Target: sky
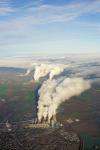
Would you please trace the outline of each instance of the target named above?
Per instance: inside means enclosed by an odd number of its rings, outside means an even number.
[[[100,0],[45,0],[0,0],[0,56],[26,56],[36,54],[67,53],[96,53],[100,52]]]

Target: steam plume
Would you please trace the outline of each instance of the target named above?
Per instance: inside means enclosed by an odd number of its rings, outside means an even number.
[[[42,86],[39,91],[39,95],[38,108],[38,116],[39,122],[42,118],[46,119],[48,116],[48,120],[49,122],[51,118],[56,115],[56,112],[59,105],[63,102],[70,99],[73,96],[77,96],[79,95],[86,90],[90,88],[90,82],[85,80],[81,78],[65,78],[67,79],[55,80],[56,79],[50,80],[50,79],[44,82]]]
[[[49,74],[49,79],[51,79],[56,75],[58,75],[64,71],[65,67],[69,67],[69,65],[65,65],[67,66],[60,64],[55,64],[57,65],[53,64],[42,64],[40,65],[35,67],[34,79],[37,81],[42,77],[44,77]]]
[[[25,74],[21,74],[18,76],[27,76],[31,73],[31,69],[28,69]]]
[[[24,76],[28,76],[30,74],[31,70],[32,69],[28,69]]]

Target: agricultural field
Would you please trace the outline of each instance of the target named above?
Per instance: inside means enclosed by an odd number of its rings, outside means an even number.
[[[13,121],[19,121],[29,119],[33,117],[34,115],[34,107],[36,103],[37,93],[36,88],[37,90],[38,84],[36,83],[35,85],[34,83],[29,81],[29,79],[25,79],[23,78],[18,80],[18,78],[14,77],[14,76],[10,78],[10,76],[4,79],[4,76],[1,76],[0,81],[0,122],[5,122],[6,120]]]
[[[83,140],[85,145],[85,149],[87,150],[91,150],[94,144],[95,145],[100,145],[100,85],[99,83],[91,86],[93,87],[89,90],[85,92],[78,97],[73,97],[71,100],[67,101],[61,105],[58,111],[58,116],[57,114],[58,119],[66,125],[69,118],[73,121],[70,125],[71,128],[78,133]],[[78,119],[78,121],[75,121],[75,119]]]

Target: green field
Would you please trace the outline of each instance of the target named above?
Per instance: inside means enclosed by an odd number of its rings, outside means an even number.
[[[20,83],[14,82],[5,82],[1,84],[0,85],[0,100],[5,99],[5,103],[4,104],[1,100],[0,115],[0,121],[6,120],[5,119],[5,114],[8,113],[8,117],[10,113],[10,117],[9,119],[13,121],[22,120],[30,119],[30,118],[34,116],[35,112],[34,114],[34,107],[36,104],[37,99],[38,97],[37,92],[40,85],[40,83],[30,84],[28,82],[24,83],[26,82],[18,82]]]
[[[81,134],[81,139],[83,140],[84,146],[84,150],[95,150],[93,149],[95,145],[96,146],[98,147],[98,150],[100,149],[100,138],[96,138],[91,136],[87,134],[83,134],[85,133]]]
[[[3,97],[7,95],[9,88],[9,87],[8,83],[2,83],[4,84],[0,84],[0,97]]]

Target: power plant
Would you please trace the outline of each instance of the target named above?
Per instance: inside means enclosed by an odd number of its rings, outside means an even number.
[[[0,130],[5,131],[9,131],[9,132],[13,130],[16,130],[16,128],[31,128],[40,129],[38,128],[43,129],[47,129],[51,128],[52,129],[56,129],[62,126],[63,125],[58,122],[57,121],[55,115],[50,121],[49,123],[48,120],[46,120],[42,119],[40,123],[40,121],[38,121],[38,118],[34,118],[31,120],[16,122],[9,122],[8,120],[4,123],[0,123]]]
[[[40,123],[38,120],[38,118],[34,118],[33,120],[30,120],[32,121],[25,126],[25,127],[30,128],[57,128],[63,125],[58,122],[57,121],[55,116],[53,117],[52,118],[49,123],[48,120],[46,120],[42,119]]]

